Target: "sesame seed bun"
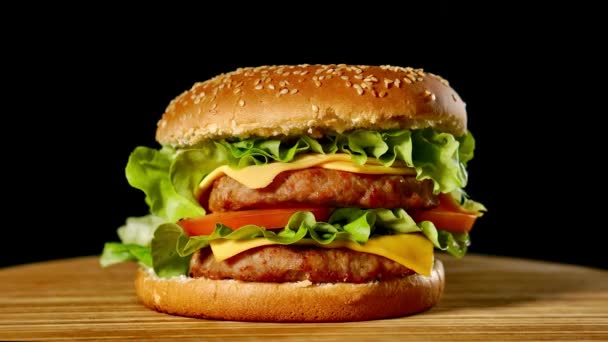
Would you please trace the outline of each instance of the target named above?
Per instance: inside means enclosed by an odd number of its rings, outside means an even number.
[[[432,127],[458,136],[466,132],[466,115],[465,104],[444,79],[418,69],[386,66],[308,65],[292,66],[265,66],[254,68],[242,68],[195,85],[172,101],[158,124],[156,139],[162,144],[177,147],[192,145],[204,140],[233,137],[309,135],[318,136],[330,131],[339,133],[360,128],[383,130],[396,128],[413,129]]]
[[[312,284],[308,282],[282,283],[243,282],[235,280],[213,280],[205,278],[184,278],[162,279],[144,269],[139,269],[135,282],[136,294],[145,306],[161,312],[190,317],[246,321],[310,322],[345,321],[368,320],[400,316],[416,313],[429,309],[439,301],[444,289],[444,271],[442,263],[436,260],[430,277],[414,274],[403,278],[362,284],[339,283],[333,284]]]

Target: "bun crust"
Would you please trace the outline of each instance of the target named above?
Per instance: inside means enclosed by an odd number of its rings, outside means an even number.
[[[465,104],[444,79],[418,69],[384,66],[314,65],[266,66],[252,68],[242,68],[195,85],[172,101],[158,124],[156,138],[160,144],[178,147],[186,147],[205,140],[234,137],[308,135],[319,136],[327,132],[341,132],[361,128],[382,130],[399,128],[414,129],[430,127],[460,136],[465,133],[467,122]]]
[[[367,320],[401,316],[415,313],[429,309],[439,301],[444,289],[444,271],[442,263],[436,259],[430,278],[416,274],[393,280],[361,284],[340,283],[336,284],[313,284],[309,282],[287,283],[272,283],[244,282],[233,280],[213,280],[205,278],[161,279],[143,269],[139,269],[135,281],[136,294],[145,306],[161,312],[184,316],[225,320],[280,322],[308,322],[353,321]]]

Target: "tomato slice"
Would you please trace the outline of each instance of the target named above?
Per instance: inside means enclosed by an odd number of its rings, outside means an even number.
[[[411,212],[411,215],[416,222],[425,221],[432,221],[438,229],[455,232],[469,232],[472,228],[474,223],[480,213],[468,211],[463,208],[448,194],[440,194],[439,199],[440,203],[438,207],[430,210],[423,210]]]
[[[468,232],[472,229],[473,225],[477,218],[477,216],[475,215],[439,209],[434,209],[430,210],[426,210],[416,211],[411,214],[413,218],[416,222],[425,221],[432,221],[438,229],[454,232]]]
[[[221,223],[233,229],[236,229],[249,224],[252,224],[270,229],[277,229],[285,227],[290,217],[295,213],[299,211],[308,211],[312,212],[317,221],[327,221],[331,213],[331,208],[281,208],[277,209],[263,209],[223,212],[218,212],[195,218],[179,220],[178,224],[191,236],[204,235],[209,235],[214,231],[216,223]]]

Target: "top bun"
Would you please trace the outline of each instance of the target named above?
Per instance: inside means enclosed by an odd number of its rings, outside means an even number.
[[[176,147],[186,147],[208,139],[258,136],[262,137],[303,135],[320,136],[327,132],[342,132],[360,128],[380,130],[391,129],[417,129],[430,127],[459,136],[466,132],[466,116],[465,103],[443,78],[418,69],[389,66],[340,65],[263,66],[254,68],[241,68],[195,85],[172,101],[158,124],[156,138],[159,143]]]

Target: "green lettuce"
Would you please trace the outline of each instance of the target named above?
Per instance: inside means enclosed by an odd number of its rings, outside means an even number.
[[[449,193],[459,205],[464,209],[468,211],[475,212],[477,213],[477,216],[481,217],[487,210],[483,204],[470,199],[467,193],[462,189],[457,189]]]
[[[437,230],[431,222],[427,221],[417,224],[403,209],[371,209],[341,208],[334,212],[327,222],[317,222],[313,214],[305,211],[294,213],[284,229],[271,231],[255,225],[247,225],[234,230],[222,224],[218,223],[213,233],[205,236],[188,236],[179,225],[172,223],[163,224],[156,230],[151,247],[154,271],[161,277],[168,277],[186,274],[191,254],[200,249],[209,246],[210,241],[218,239],[227,239],[238,240],[258,238],[262,237],[283,245],[295,244],[301,241],[313,240],[320,244],[326,244],[336,241],[348,241],[363,244],[375,235],[399,234],[408,233],[422,233],[432,242],[435,247],[457,257],[463,257],[469,244],[468,234],[453,234],[448,232]]]
[[[152,268],[152,258],[150,245],[156,230],[165,220],[159,217],[151,215],[140,217],[131,217],[127,218],[126,223],[117,229],[117,233],[122,243],[114,242],[110,242],[105,244],[100,260],[101,266],[105,267],[117,263],[128,261],[138,261]]]
[[[154,233],[157,227],[166,221],[158,216],[149,215],[141,217],[128,217],[125,224],[117,229],[117,234],[123,244],[134,244],[144,246],[149,246],[154,235]]]
[[[469,133],[457,138],[448,133],[440,133],[430,129],[421,130],[396,130],[379,132],[366,130],[359,130],[342,134],[330,134],[318,139],[307,136],[278,139],[267,139],[255,138],[232,141],[224,140],[214,142],[208,141],[189,149],[176,150],[166,147],[159,150],[138,146],[131,155],[126,170],[127,179],[132,186],[143,191],[152,214],[171,222],[187,217],[194,217],[204,215],[206,211],[200,205],[194,195],[201,180],[214,169],[223,165],[229,165],[234,168],[240,168],[251,165],[261,165],[273,162],[290,162],[302,153],[348,153],[356,164],[364,164],[368,157],[377,158],[384,166],[391,166],[398,161],[415,168],[418,180],[431,179],[434,183],[434,192],[451,192],[465,186],[467,182],[466,163],[472,158],[475,144],[473,136]]]
[[[181,218],[186,217],[200,216],[205,214],[204,209],[195,201],[191,198],[185,197],[183,193],[178,193],[170,175],[171,166],[174,164],[178,155],[173,149],[167,147],[157,150],[145,147],[137,147],[131,154],[126,169],[126,176],[130,185],[143,191],[146,195],[145,200],[149,207],[152,214],[167,220],[174,222]]]

